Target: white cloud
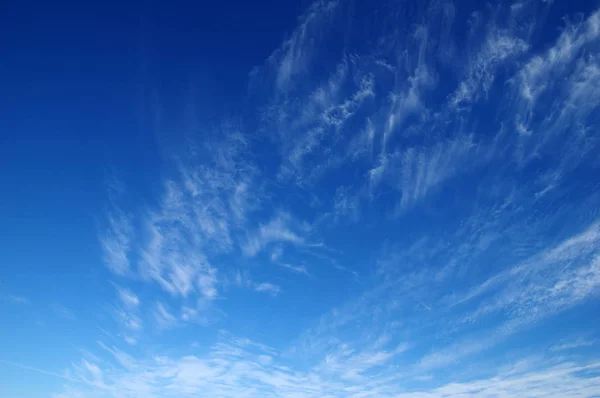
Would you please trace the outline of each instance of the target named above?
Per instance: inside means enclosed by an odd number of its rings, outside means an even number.
[[[291,89],[292,82],[301,74],[306,72],[312,60],[313,51],[319,36],[319,31],[327,25],[327,18],[335,8],[338,2],[336,1],[316,1],[309,8],[300,19],[298,26],[291,35],[273,55],[268,59],[275,69],[275,76],[276,86],[278,90],[284,93]]]
[[[247,215],[259,207],[260,188],[252,183],[257,171],[244,155],[249,144],[244,136],[235,131],[224,128],[222,139],[215,141],[206,140],[201,147],[191,147],[188,160],[180,162],[179,173],[164,183],[164,194],[157,208],[146,213],[143,233],[148,239],[139,249],[141,275],[147,280],[153,280],[171,295],[186,298],[196,295],[208,300],[216,298],[219,292],[219,270],[211,264],[210,258],[231,251],[234,245],[234,235],[248,228]]]
[[[283,252],[283,248],[281,247],[275,247],[272,252],[271,255],[271,261],[274,262],[276,261],[282,256]]]
[[[594,346],[599,342],[596,341],[582,338],[578,338],[573,340],[559,344],[551,346],[549,350],[553,352],[572,350],[577,349]]]
[[[166,236],[161,234],[158,228],[153,227],[150,231],[152,236],[150,245],[143,254],[144,274],[157,281],[163,289],[172,294],[186,296],[192,291],[194,279],[198,273],[203,271],[205,261],[201,253],[185,251],[177,251],[178,236]]]
[[[600,379],[596,377],[579,377],[579,373],[588,370],[596,369],[599,365],[593,364],[578,367],[571,364],[565,364],[549,368],[537,370],[515,376],[499,376],[488,379],[461,383],[452,383],[426,392],[398,394],[397,398],[432,398],[452,396],[475,397],[501,397],[522,396],[555,397],[572,397],[593,395],[596,387]]]
[[[303,265],[295,265],[287,263],[277,263],[279,266],[294,272],[306,275],[309,275],[307,268]]]
[[[279,294],[281,292],[281,288],[279,286],[269,283],[259,283],[255,285],[254,290],[258,292],[266,292],[275,295]]]
[[[373,89],[373,79],[370,77],[363,77],[356,92],[340,104],[329,105],[323,112],[320,117],[325,124],[331,125],[337,128],[341,128],[346,121],[354,114],[365,100],[375,95]]]
[[[124,339],[128,344],[133,346],[137,344],[138,342],[136,338],[129,336],[125,336]]]
[[[272,131],[272,135],[277,141],[283,161],[278,169],[277,180],[284,182],[294,181],[298,185],[312,184],[328,171],[340,167],[348,154],[343,153],[346,144],[338,134],[342,132],[351,132],[352,127],[351,122],[359,111],[375,97],[374,78],[371,74],[358,70],[357,59],[353,56],[344,56],[331,72],[327,79],[308,86],[307,91],[298,93],[293,101],[275,96],[269,110],[266,114],[263,121],[267,130]],[[323,157],[325,151],[328,155]]]
[[[414,205],[427,196],[433,190],[446,181],[467,170],[469,166],[477,165],[481,160],[480,149],[471,136],[459,136],[454,139],[440,142],[431,147],[412,147],[396,153],[387,157],[385,162],[381,162],[377,168],[372,170],[371,180],[376,182],[383,178],[387,179],[390,185],[401,191],[401,197],[398,204],[398,210],[403,210]]]
[[[156,325],[161,329],[167,329],[171,328],[176,325],[177,320],[165,306],[163,303],[157,302],[155,306],[153,314]]]
[[[338,187],[333,200],[333,211],[336,219],[349,219],[352,221],[357,221],[359,217],[360,193],[353,193],[349,187]]]
[[[518,74],[521,86],[521,94],[524,99],[529,102],[535,102],[536,100],[549,85],[554,83],[552,79],[554,79],[565,72],[564,68],[580,55],[580,51],[589,43],[597,41],[600,37],[600,11],[596,11],[589,16],[586,20],[580,23],[572,25],[568,25],[557,40],[554,46],[547,50],[544,54],[534,57],[527,63],[524,66]]]
[[[566,310],[600,293],[600,256],[596,254],[597,248],[584,236],[589,236],[589,229],[580,234],[566,240],[554,248],[544,251],[525,262],[492,277],[473,289],[457,303],[461,305],[478,297],[484,297],[474,310],[467,310],[462,322],[472,323],[494,314],[497,318],[490,329],[486,328],[484,333],[469,337],[456,344],[424,356],[419,365],[426,369],[445,366],[455,363],[462,358],[486,350],[533,323]]]
[[[136,314],[132,308],[118,308],[114,311],[118,322],[122,325],[127,329],[136,331],[141,329],[143,325],[142,319]]]
[[[365,55],[352,45],[350,28],[341,61],[319,60],[319,76],[312,74],[325,25],[345,3],[319,1],[300,19],[298,27],[264,67],[275,89],[265,110],[259,110],[259,131],[254,134],[233,126],[206,133],[177,162],[177,170],[160,184],[164,195],[136,215],[140,229],[133,229],[133,217],[114,210],[109,217],[110,229],[101,239],[108,268],[144,284],[143,304],[133,291],[120,287],[116,317],[123,327],[120,335],[137,356],[104,346],[111,358],[76,362],[79,382],[98,387],[95,391],[68,384],[63,397],[140,397],[197,395],[254,397],[318,397],[587,396],[598,388],[597,365],[573,354],[580,347],[592,348],[588,340],[535,341],[544,346],[540,361],[526,362],[516,348],[498,353],[491,349],[544,320],[595,299],[600,292],[600,262],[598,222],[572,237],[562,236],[584,220],[596,217],[597,191],[584,181],[592,167],[575,177],[570,173],[597,149],[592,120],[599,101],[600,65],[592,50],[598,38],[599,12],[568,26],[551,48],[531,57],[528,41],[539,22],[512,19],[532,2],[513,6],[504,24],[505,7],[494,8],[491,19],[478,12],[471,18],[481,36],[471,32],[463,63],[452,48],[451,27],[431,21],[451,22],[455,16],[454,5],[435,3],[408,28],[394,19],[405,12],[377,5],[379,15],[394,15],[383,22],[357,26],[374,34]],[[315,306],[293,314],[291,325],[309,325],[303,330],[276,329],[281,341],[299,334],[297,341],[273,348],[219,333],[219,343],[209,345],[215,330],[207,327],[205,312],[212,310],[237,323],[238,310],[253,318],[250,295],[280,295],[292,307],[303,301]],[[287,285],[272,277],[275,266],[306,276],[313,256],[332,264],[333,270],[314,267],[311,290],[329,289],[323,300],[292,295]],[[188,349],[183,341],[163,350],[170,329],[183,325],[202,328],[203,344]],[[270,339],[259,312],[244,332]],[[156,345],[147,344],[145,323],[161,328]],[[275,270],[285,283],[305,283],[307,278]],[[336,305],[311,324],[309,318],[323,309],[317,305]],[[485,101],[488,105],[480,115],[463,111]],[[454,193],[448,202],[439,195],[446,187]],[[342,16],[349,26],[356,23],[351,12]],[[282,316],[276,305],[268,315]],[[536,161],[530,170],[521,159]],[[567,194],[561,184],[576,188]],[[360,219],[364,224],[338,222]],[[452,78],[459,67],[459,84]],[[498,86],[498,96],[487,95]]]
[[[123,184],[115,179],[108,182],[111,208],[107,218],[109,227],[99,236],[105,264],[112,272],[145,282],[154,281],[165,291],[182,300],[198,295],[202,300],[214,300],[218,295],[220,282],[217,270],[208,260],[208,256],[228,252],[233,246],[231,231],[244,229],[248,213],[259,207],[260,188],[252,183],[257,169],[244,157],[248,144],[244,136],[225,125],[217,140],[204,140],[204,148],[191,147],[182,160],[176,161],[179,171],[163,182],[164,192],[157,205],[138,210],[139,223],[133,225],[134,216],[119,209],[116,203],[124,193]],[[132,290],[117,286],[119,302],[112,310],[112,314],[127,333],[123,338],[130,344],[138,339],[144,322],[139,298]],[[154,310],[158,324],[168,326],[174,317],[161,305]],[[54,311],[71,320],[74,315],[66,309],[55,306]],[[131,261],[138,261],[137,267],[132,267]]]
[[[254,233],[250,235],[242,247],[242,251],[248,256],[254,256],[271,243],[289,243],[297,245],[305,244],[304,238],[300,236],[297,232],[293,231],[290,224],[292,223],[291,217],[285,213],[279,213],[266,224],[262,224]]]
[[[520,285],[519,290],[535,279],[536,286],[530,284],[529,289],[539,293],[543,293],[538,290],[536,276],[542,273],[547,275],[543,281],[546,289],[553,289],[552,285],[564,287],[563,281],[581,281],[579,272],[593,271],[597,261],[593,256],[597,249],[600,238],[600,222],[593,222],[585,230],[566,239],[555,246],[542,251],[528,259],[524,263],[513,266],[495,275],[473,288],[463,297],[455,303],[463,303],[485,294],[499,290],[507,284]]]
[[[391,102],[390,108],[385,125],[383,141],[385,147],[390,138],[402,125],[408,117],[417,113],[425,113],[425,108],[422,98],[423,93],[433,87],[434,83],[434,78],[425,65],[421,64],[415,68],[413,75],[406,79],[406,85],[396,92],[392,92],[390,96]]]
[[[388,166],[388,154],[380,154],[376,159],[376,161],[372,168],[368,171],[369,179],[369,187],[370,195],[372,196],[375,189],[379,185],[383,178],[384,174],[387,170]]]
[[[140,302],[138,296],[134,294],[131,290],[124,288],[117,287],[117,291],[118,289],[119,298],[123,304],[124,305],[129,308],[135,308],[139,306]]]
[[[136,336],[139,336],[143,328],[143,322],[140,310],[142,306],[139,297],[130,289],[120,286],[115,285],[118,297],[118,301],[114,306],[112,310],[112,314],[122,331],[119,335],[130,345],[135,345],[137,342]]]
[[[123,275],[129,272],[130,264],[128,256],[130,251],[132,228],[130,217],[118,210],[116,210],[108,216],[108,221],[109,225],[104,235],[100,237],[100,242],[103,250],[104,262],[109,269],[116,274]]]
[[[389,351],[383,350],[368,350],[357,352],[347,344],[343,344],[333,353],[326,354],[324,361],[319,366],[320,371],[336,375],[344,380],[349,380],[358,381],[363,380],[363,374],[374,368],[387,365],[395,357],[408,349],[408,344],[401,344]]]
[[[577,365],[567,362],[531,367],[506,366],[506,371],[483,377],[449,383],[441,383],[429,388],[408,388],[408,377],[399,372],[392,376],[385,372],[375,372],[364,378],[359,375],[386,364],[390,359],[406,350],[406,346],[399,346],[390,351],[355,353],[350,346],[341,347],[336,356],[326,355],[318,368],[304,370],[292,369],[280,364],[281,356],[271,348],[246,340],[224,335],[225,340],[212,345],[207,354],[202,356],[192,355],[177,357],[162,356],[140,360],[127,359],[127,354],[105,347],[115,355],[115,361],[120,356],[123,367],[116,367],[83,361],[81,365],[74,365],[75,375],[73,381],[66,384],[64,393],[54,395],[63,398],[103,396],[108,397],[126,396],[137,397],[206,394],[212,396],[275,397],[279,396],[300,397],[310,396],[339,397],[351,396],[355,397],[376,396],[386,398],[411,398],[459,396],[486,397],[507,396],[570,397],[594,395],[600,379],[593,374],[600,366],[596,363]],[[422,380],[428,375],[416,376]]]
[[[216,272],[213,268],[210,271],[204,274],[199,276],[198,281],[199,290],[204,297],[208,299],[213,299],[217,296],[218,292],[215,286],[217,283]]]
[[[478,101],[482,95],[486,100],[488,91],[496,79],[497,68],[507,61],[526,52],[529,46],[526,42],[519,38],[511,36],[503,32],[493,29],[484,42],[479,52],[469,65],[466,79],[461,82],[456,90],[450,97],[449,102],[450,106],[455,108]]]

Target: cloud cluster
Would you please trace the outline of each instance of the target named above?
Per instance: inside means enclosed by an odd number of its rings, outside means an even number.
[[[365,379],[358,376],[371,368],[383,366],[390,357],[401,354],[407,347],[403,346],[396,347],[393,351],[353,353],[348,347],[336,357],[330,354],[325,357],[322,366],[304,371],[293,370],[282,364],[280,355],[271,348],[229,335],[221,337],[226,341],[214,344],[204,357],[191,354],[179,357],[158,356],[145,360],[133,360],[124,353],[105,347],[114,358],[103,367],[84,359],[74,367],[74,371],[66,380],[78,381],[67,391],[53,396],[57,398],[78,397],[166,397],[186,395],[205,394],[216,397],[240,396],[291,397],[321,396],[326,397],[356,397],[373,396],[402,398],[462,396],[467,397],[483,397],[532,395],[550,397],[567,397],[592,396],[599,380],[597,374],[600,363],[591,363],[576,365],[568,362],[542,365],[537,361],[520,364],[504,366],[501,372],[485,378],[476,378],[467,382],[442,384],[430,390],[409,391],[408,385],[421,385],[430,379],[426,377],[415,378],[399,373],[384,376],[376,375]]]
[[[591,328],[582,307],[596,302],[600,291],[600,193],[596,182],[600,93],[600,10],[570,18],[555,36],[548,35],[541,22],[553,5],[528,2],[490,5],[479,11],[463,10],[464,5],[437,0],[414,8],[408,3],[371,4],[341,1],[316,1],[301,17],[296,28],[249,79],[258,117],[257,132],[227,124],[215,133],[202,132],[200,139],[177,156],[172,170],[160,179],[160,196],[134,211],[122,211],[113,198],[100,243],[116,286],[112,312],[130,353],[126,353],[119,338],[100,345],[101,354],[80,358],[65,375],[54,371],[67,382],[58,397],[165,397],[187,395],[258,397],[499,397],[522,396],[557,397],[591,396],[598,391],[597,332],[564,327],[545,334],[540,327],[568,315],[578,318],[582,329]],[[135,352],[148,335],[168,345],[169,332],[188,337],[200,329],[205,339],[200,346],[182,340],[166,349],[158,343]],[[213,313],[233,330],[233,335],[220,329]],[[253,340],[236,337],[254,334]]]

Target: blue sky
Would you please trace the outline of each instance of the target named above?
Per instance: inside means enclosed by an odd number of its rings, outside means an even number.
[[[492,2],[323,0],[314,2],[244,1],[102,4],[22,2],[9,5],[2,26],[0,173],[2,188],[0,235],[0,391],[2,396],[70,398],[207,396],[214,397],[600,397],[600,169],[600,4],[587,1],[542,1]]]

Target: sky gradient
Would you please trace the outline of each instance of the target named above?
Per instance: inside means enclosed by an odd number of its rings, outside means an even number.
[[[0,19],[3,60],[0,64],[0,238],[0,395],[8,397],[88,398],[237,397],[372,397],[395,398],[479,397],[600,397],[600,4],[596,1],[405,1],[321,0],[310,2],[224,0],[219,2],[135,3],[21,2],[8,5]]]

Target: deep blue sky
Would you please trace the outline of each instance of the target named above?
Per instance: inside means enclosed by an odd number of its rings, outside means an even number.
[[[0,395],[14,397],[164,397],[194,395],[257,397],[392,397],[493,396],[588,397],[600,389],[598,315],[600,308],[600,134],[600,3],[585,1],[454,2],[331,0],[289,2],[272,0],[203,2],[11,2],[0,11],[0,325]]]

